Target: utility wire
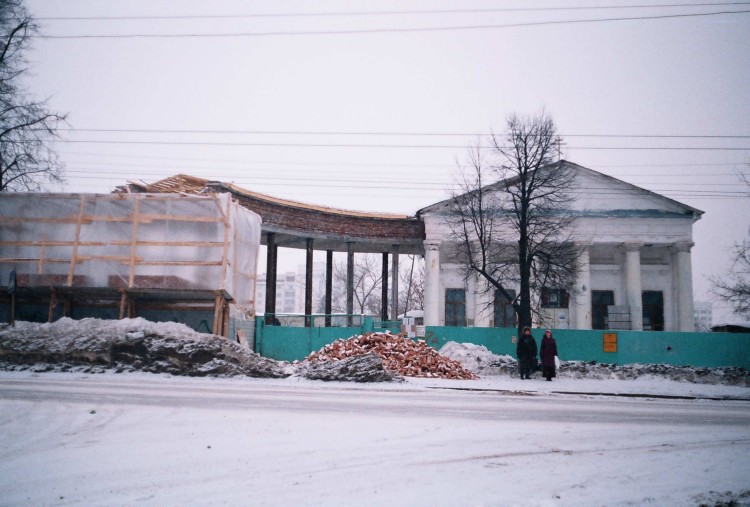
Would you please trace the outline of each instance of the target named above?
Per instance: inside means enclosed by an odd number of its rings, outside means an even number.
[[[273,181],[281,181],[288,185],[289,177],[294,177],[295,184],[302,182],[329,183],[351,183],[353,188],[358,188],[367,183],[389,184],[399,188],[402,184],[410,185],[406,190],[415,188],[428,189],[432,187],[448,188],[460,188],[464,185],[457,182],[435,181],[424,181],[424,179],[403,179],[401,173],[392,177],[384,175],[378,179],[358,179],[355,183],[348,174],[340,173],[327,174],[318,172],[311,178],[310,173],[280,174],[274,171],[272,175],[262,174],[256,174],[256,171],[243,171],[243,174],[234,174],[220,168],[212,168],[207,179],[226,181],[241,181],[253,184],[262,184]],[[136,172],[129,170],[99,169],[95,171],[83,169],[76,169],[65,171],[69,174],[77,174],[76,178],[88,179],[107,178],[130,178],[142,176],[155,181],[171,175],[171,171],[162,168],[158,171]],[[683,181],[677,182],[658,182],[642,181],[628,181],[634,185],[644,187],[670,185],[669,191],[702,192],[717,190],[705,190],[706,187],[722,187],[730,189],[722,192],[731,194],[744,191],[738,190],[735,182],[711,183]],[[600,190],[604,187],[582,187],[586,190]],[[706,176],[714,177],[717,175],[698,175],[692,174],[691,177]],[[685,176],[673,175],[684,180]],[[205,169],[199,170],[199,174],[205,173]],[[655,175],[639,175],[648,178]],[[159,176],[163,173],[168,173],[167,176]],[[637,175],[628,175],[630,179]],[[676,188],[675,186],[692,188]],[[443,175],[450,179],[450,175]],[[728,173],[727,176],[736,176]]]
[[[293,31],[277,32],[210,33],[154,34],[111,34],[89,35],[32,35],[28,38],[51,39],[119,39],[142,38],[166,39],[185,38],[219,38],[242,37],[296,36],[345,35],[366,34],[433,32],[468,30],[503,29],[542,26],[612,22],[674,19],[750,13],[750,10],[732,10],[701,13],[672,14],[626,17],[617,17],[590,19],[556,20],[488,25],[474,25],[431,27],[362,29]]]
[[[327,162],[293,161],[263,160],[229,159],[154,156],[83,152],[57,152],[64,155],[102,157],[120,159],[136,159],[178,161],[242,164],[288,165],[301,166],[341,166],[364,167],[417,167],[424,168],[446,167],[456,168],[455,164],[374,163],[358,162]],[[600,164],[596,167],[619,168],[628,168],[635,167],[639,168],[656,167],[730,167],[747,164],[746,160],[726,163],[695,163],[673,164]]]
[[[445,144],[441,145],[431,144],[427,145],[421,144],[359,144],[325,143],[245,142],[216,142],[194,141],[151,141],[107,140],[71,140],[55,139],[49,141],[55,143],[91,144],[138,145],[159,145],[164,146],[168,145],[187,146],[218,146],[222,147],[233,146],[266,147],[298,147],[321,148],[377,148],[400,149],[466,149],[466,146]],[[580,146],[568,145],[565,149],[594,150],[673,150],[696,151],[749,151],[750,147],[697,147],[693,146],[687,147],[640,147],[632,146],[628,147],[600,146]],[[479,149],[493,149],[495,146],[475,146]]]
[[[435,132],[361,131],[294,131],[272,130],[201,130],[179,129],[123,129],[103,128],[99,129],[89,128],[58,128],[59,131],[97,133],[110,133],[179,134],[262,135],[294,135],[353,136],[370,136],[441,137],[492,137],[494,134]],[[558,134],[563,138],[574,137],[597,138],[623,138],[666,139],[670,138],[679,139],[750,139],[750,135],[678,135],[656,134]],[[504,137],[501,133],[495,137]]]
[[[409,188],[407,189],[402,186],[372,185],[365,187],[348,184],[301,183],[295,187],[302,188],[346,189],[364,192],[364,195],[371,195],[373,190],[386,190],[396,193],[405,193],[412,197],[415,191],[424,190],[430,192],[418,194],[425,197],[431,197],[440,201],[446,198],[438,196],[440,189]],[[668,198],[693,199],[748,199],[747,194],[742,192],[727,192],[715,191],[697,192],[663,189],[648,189],[644,189]],[[569,193],[589,196],[593,195],[602,196],[621,197],[625,194],[639,195],[639,189],[628,192],[598,191],[595,189],[579,189]],[[280,182],[276,183],[265,183],[254,186],[253,190],[258,188],[277,187],[288,188],[288,182]],[[100,186],[89,185],[91,187],[100,188]],[[446,193],[451,189],[445,188]]]
[[[501,12],[531,12],[612,10],[696,7],[714,7],[744,5],[748,5],[748,2],[718,2],[716,3],[681,3],[637,5],[581,6],[549,7],[493,8],[480,9],[408,10],[386,11],[334,11],[312,12],[282,13],[262,13],[244,14],[210,15],[201,14],[195,15],[107,16],[35,17],[35,19],[41,21],[92,21],[147,20],[171,20],[268,18],[315,17],[341,17],[382,16],[452,14],[486,13]]]

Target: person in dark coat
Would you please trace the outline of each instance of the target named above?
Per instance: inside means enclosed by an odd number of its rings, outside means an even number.
[[[529,326],[523,328],[523,332],[517,343],[517,355],[519,367],[519,371],[521,379],[530,379],[530,376],[534,369],[536,361],[537,349],[537,344],[531,333]]]
[[[545,333],[540,345],[539,352],[542,368],[543,375],[547,381],[551,381],[552,377],[556,377],[556,364],[555,359],[557,355],[557,348],[555,339],[552,336],[552,332],[548,328]]]

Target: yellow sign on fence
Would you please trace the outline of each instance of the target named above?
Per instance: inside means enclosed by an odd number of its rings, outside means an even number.
[[[603,333],[603,352],[617,352],[617,333]]]

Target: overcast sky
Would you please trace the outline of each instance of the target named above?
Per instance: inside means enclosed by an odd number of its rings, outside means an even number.
[[[544,108],[553,117],[564,140],[563,158],[660,193],[707,212],[695,226],[693,266],[697,301],[709,298],[707,278],[730,270],[728,248],[750,234],[750,199],[736,176],[750,163],[750,2],[661,2],[661,7],[642,8],[644,1],[421,1],[281,2],[130,0],[125,2],[28,0],[27,5],[42,27],[30,53],[29,90],[39,98],[49,98],[49,109],[68,114],[71,131],[63,131],[58,151],[67,165],[68,183],[60,191],[106,192],[130,179],[150,182],[179,172],[236,183],[251,190],[300,201],[350,209],[411,214],[446,197],[455,180],[456,164],[480,135],[502,131],[509,113],[534,114]]]

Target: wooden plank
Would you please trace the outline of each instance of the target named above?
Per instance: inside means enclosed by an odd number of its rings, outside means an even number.
[[[221,284],[220,289],[226,289],[226,284],[228,265],[228,258],[231,227],[231,206],[232,202],[231,195],[227,193],[226,196],[226,207],[224,225],[224,241],[222,259],[222,263]]]
[[[169,215],[143,214],[140,218],[140,223],[149,223],[162,220],[167,221],[196,222],[221,223],[224,219],[220,217],[205,217],[186,215]],[[79,222],[78,217],[49,217],[45,218],[35,217],[4,217],[2,223],[24,223],[75,224]],[[124,217],[109,215],[83,215],[80,219],[80,223],[107,222],[115,222],[128,223],[132,220],[128,217]]]
[[[50,291],[50,301],[48,311],[48,321],[46,321],[50,323],[53,322],[53,317],[54,309],[57,304],[56,290],[53,287]]]
[[[120,311],[119,318],[120,320],[124,319],[127,305],[127,294],[123,291],[121,296],[120,303]]]
[[[40,247],[39,259],[37,267],[37,274],[41,275],[43,273],[44,263],[45,250],[45,246],[43,243]]]
[[[222,265],[221,261],[139,261],[138,264],[144,266],[220,266]]]
[[[83,215],[85,203],[85,196],[82,195],[80,199],[80,205],[78,219],[76,224],[75,241],[73,246],[73,250],[71,255],[70,264],[68,275],[68,286],[72,285],[73,277],[75,269],[78,245],[80,238],[81,226],[82,228],[81,218]]]
[[[208,247],[223,247],[223,243],[216,241],[212,242],[204,241],[137,241],[138,246],[185,246]],[[18,241],[8,242],[0,241],[0,246],[27,247],[39,247],[44,248],[52,246],[73,246],[75,242],[69,241]],[[82,241],[77,244],[80,246],[94,247],[107,246],[129,246],[132,241]]]
[[[129,267],[129,282],[128,287],[133,287],[133,283],[135,275],[135,268],[137,248],[137,237],[139,221],[139,215],[141,199],[136,199],[132,216],[132,226],[131,247]]]
[[[215,296],[214,305],[214,319],[212,333],[218,335],[219,333],[220,323],[223,317],[221,314],[222,303],[222,299],[221,293],[217,292]]]
[[[204,217],[188,215],[165,215],[145,214],[140,217],[141,223],[150,223],[150,222],[163,220],[170,221],[196,222],[217,223],[221,223],[224,219],[220,217]]]
[[[229,305],[227,301],[223,299],[223,305],[222,309],[223,315],[222,323],[223,325],[220,335],[228,339],[229,339],[228,332],[229,334],[229,316],[230,314],[229,309]]]
[[[239,268],[241,264],[239,261],[239,234],[238,230],[239,228],[236,223],[233,229],[233,236],[232,240],[233,246],[233,261],[231,266],[232,268],[233,291],[236,297],[238,294],[238,286],[240,273],[239,272]]]

